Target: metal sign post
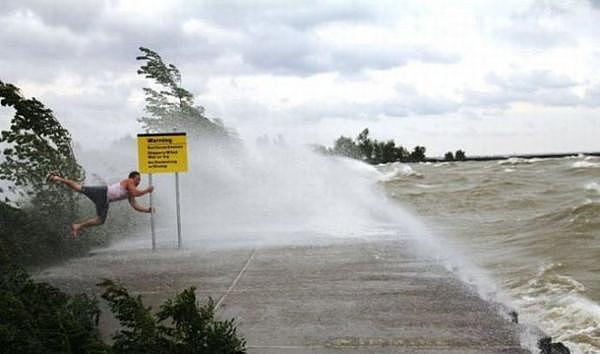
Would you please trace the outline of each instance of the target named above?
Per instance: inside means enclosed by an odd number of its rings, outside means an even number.
[[[180,204],[179,180],[179,174],[177,171],[175,174],[176,200],[176,209],[177,221],[178,243],[178,249],[181,249],[182,245],[181,228]]]
[[[152,193],[150,193],[149,196],[149,206],[151,209],[150,222],[151,226],[152,246],[152,250],[155,251],[156,249],[155,224],[154,226],[154,210],[152,209],[153,205],[152,200]],[[152,186],[152,175],[150,172],[149,177],[149,185]]]
[[[149,173],[149,182],[152,186],[152,173],[175,173],[176,203],[177,227],[178,249],[182,249],[181,220],[180,203],[179,172],[187,172],[187,144],[186,133],[180,133],[174,132],[170,133],[138,134],[138,159],[140,172]],[[153,214],[151,216],[152,244],[153,251],[156,247]],[[152,207],[152,194],[150,194],[150,207]]]

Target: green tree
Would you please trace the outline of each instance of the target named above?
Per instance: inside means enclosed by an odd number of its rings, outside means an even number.
[[[215,319],[215,306],[211,299],[204,305],[198,307],[194,288],[187,289],[164,303],[157,314],[151,314],[151,308],[144,305],[140,296],[132,297],[124,287],[110,280],[105,280],[100,284],[104,289],[102,296],[110,305],[122,327],[115,335],[112,346],[102,342],[99,335],[98,324],[100,313],[97,300],[84,294],[69,295],[48,284],[34,282],[23,269],[11,264],[0,240],[0,352],[43,354],[49,353],[128,354],[155,353],[164,354],[244,354],[246,342],[238,333],[233,319],[222,321]]]
[[[146,78],[152,79],[158,88],[144,88],[146,105],[145,110],[150,115],[138,119],[143,128],[151,132],[170,132],[174,130],[186,132],[193,137],[234,137],[235,133],[227,130],[220,119],[210,119],[206,117],[204,107],[195,104],[193,94],[187,90],[181,87],[181,73],[174,65],[164,63],[159,54],[147,48],[139,47],[140,51],[144,54],[135,59],[145,62],[136,72]]]
[[[400,145],[396,147],[394,152],[395,156],[395,161],[404,161],[408,158],[409,154],[408,151],[402,146]]]
[[[7,350],[13,353],[109,353],[109,347],[100,340],[97,326],[100,313],[97,301],[84,294],[70,296],[45,283],[36,283],[20,268],[11,264],[0,242],[0,319],[0,351]]]
[[[462,161],[466,160],[466,155],[464,151],[462,150],[457,150],[455,154],[455,159],[458,161]]]
[[[444,160],[449,161],[454,161],[454,157],[453,153],[449,151],[445,155]]]
[[[22,264],[40,263],[56,258],[79,253],[93,242],[92,238],[87,238],[83,241],[68,241],[64,237],[68,232],[66,227],[78,214],[76,194],[68,190],[51,185],[46,182],[46,177],[49,171],[58,170],[74,179],[83,179],[84,172],[75,159],[70,134],[53,115],[52,111],[35,98],[24,98],[17,87],[11,84],[0,82],[0,104],[15,111],[8,129],[0,132],[0,144],[4,145],[3,160],[0,164],[0,179],[5,180],[9,186],[7,191],[0,191],[0,195],[4,197],[0,204],[0,216],[3,225],[0,229],[0,237],[14,260]]]
[[[365,161],[370,162],[373,158],[373,149],[374,151],[373,142],[368,138],[369,132],[368,128],[365,128],[357,137],[358,144],[362,157]]]
[[[395,160],[396,154],[396,150],[395,143],[393,140],[389,140],[389,141],[381,143],[381,155],[382,159],[381,159],[380,163],[387,163],[394,162]]]
[[[413,151],[409,154],[408,160],[412,162],[417,162],[424,161],[426,156],[425,155],[426,148],[422,146],[416,146]]]
[[[334,154],[348,157],[356,159],[360,159],[362,155],[360,149],[352,139],[348,137],[341,136],[334,142],[333,152]]]
[[[100,285],[104,290],[102,297],[109,302],[110,307],[120,322],[123,329],[114,336],[113,350],[117,353],[135,353],[228,354],[245,353],[245,340],[238,336],[234,320],[219,321],[214,318],[215,307],[212,299],[202,306],[197,305],[194,287],[184,290],[173,299],[169,299],[160,307],[160,311],[155,316],[151,312],[151,308],[144,306],[140,296],[132,297],[123,286],[110,280],[104,280]]]
[[[35,98],[28,99],[23,97],[16,86],[0,81],[0,105],[16,110],[8,130],[0,131],[0,144],[4,143],[7,147],[3,150],[4,160],[0,164],[0,179],[12,183],[11,190],[22,197],[33,196],[40,202],[45,203],[41,207],[57,207],[62,205],[68,208],[74,208],[72,194],[59,192],[54,188],[50,188],[46,182],[46,176],[49,171],[58,170],[74,179],[82,179],[84,172],[77,162],[73,152],[71,138],[69,133],[54,116],[52,111]],[[9,201],[6,195],[5,202]]]

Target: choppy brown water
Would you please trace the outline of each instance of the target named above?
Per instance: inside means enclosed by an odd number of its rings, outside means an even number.
[[[402,165],[396,164],[377,166],[386,175],[384,186],[389,195],[412,208],[438,233],[448,238],[448,242],[458,245],[474,264],[488,271],[492,278],[509,297],[519,312],[522,320],[532,323],[558,339],[568,342],[575,352],[588,353],[600,353],[600,158],[580,156],[576,158],[512,160],[502,161]]]

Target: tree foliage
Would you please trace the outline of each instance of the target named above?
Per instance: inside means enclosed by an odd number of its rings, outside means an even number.
[[[341,135],[334,143],[333,148],[329,148],[319,145],[313,145],[312,149],[316,152],[327,155],[338,155],[361,160],[371,164],[378,164],[396,162],[422,162],[428,160],[425,154],[427,149],[423,146],[415,146],[411,152],[407,150],[401,145],[397,145],[394,140],[382,141],[369,138],[369,129],[365,128],[357,137],[356,140]],[[444,155],[444,160],[449,161],[463,161],[467,159],[463,150],[457,150],[455,154],[448,152]]]
[[[8,190],[0,190],[0,194],[3,198],[0,202],[0,239],[12,256],[22,264],[33,264],[77,254],[95,242],[95,238],[88,238],[84,241],[71,241],[64,238],[68,233],[68,225],[78,214],[77,196],[69,190],[51,185],[46,182],[46,177],[49,171],[58,170],[74,179],[83,179],[83,170],[77,162],[73,152],[70,134],[55,117],[52,111],[35,98],[25,99],[19,89],[11,84],[0,82],[0,104],[15,112],[7,129],[0,133],[0,143],[3,147],[3,159],[0,159],[0,178],[8,184]]]
[[[145,63],[138,69],[137,73],[153,81],[157,88],[144,88],[146,105],[145,110],[150,115],[137,119],[148,132],[170,132],[174,130],[186,132],[193,137],[232,137],[233,133],[227,130],[219,119],[210,119],[206,117],[204,107],[195,104],[193,93],[181,87],[181,73],[175,65],[165,63],[159,54],[147,48],[142,47],[138,48],[144,54],[135,58]]]
[[[347,157],[358,159],[361,157],[361,152],[359,148],[356,144],[352,139],[352,138],[341,136],[334,142],[333,152],[334,154]]]
[[[132,297],[124,287],[110,280],[105,280],[100,284],[104,289],[102,296],[110,305],[122,327],[115,335],[111,346],[100,339],[98,324],[101,313],[96,299],[83,294],[69,295],[46,283],[35,283],[23,269],[11,263],[0,241],[0,352],[41,354],[52,353],[129,354],[153,353],[176,354],[232,354],[245,353],[245,340],[238,335],[234,320],[219,321],[214,318],[214,305],[211,299],[204,305],[198,306],[193,288],[187,289],[164,303],[156,315],[151,314],[151,308],[144,305],[140,296]]]
[[[416,146],[413,150],[409,155],[408,157],[408,161],[413,162],[415,162],[424,161],[426,157],[425,155],[426,149],[424,146]]]
[[[140,296],[132,297],[123,286],[110,280],[105,280],[99,285],[104,288],[103,298],[108,301],[111,308],[124,329],[115,334],[113,348],[116,353],[139,353],[224,354],[245,353],[245,340],[238,336],[236,327],[233,319],[224,321],[216,320],[214,316],[215,308],[212,299],[202,306],[198,306],[196,299],[194,287],[184,290],[173,299],[169,299],[160,307],[160,311],[155,316],[151,312],[151,308],[144,306]]]
[[[28,99],[23,97],[16,86],[0,81],[0,105],[16,110],[8,130],[0,131],[0,143],[6,146],[3,151],[4,159],[0,164],[0,179],[12,182],[11,190],[22,197],[35,196],[38,202],[43,203],[42,207],[50,208],[67,203],[66,207],[72,207],[72,196],[64,193],[59,193],[49,187],[45,180],[47,173],[52,170],[59,170],[74,179],[82,179],[83,171],[77,162],[73,152],[71,138],[69,133],[54,116],[52,111],[35,98]],[[4,202],[10,202],[5,192]]]
[[[36,283],[20,268],[11,264],[0,244],[0,319],[0,351],[8,349],[13,353],[108,353],[108,347],[99,338],[97,328],[100,313],[96,300],[84,294],[70,296],[46,283]]]
[[[372,164],[388,163],[398,161],[407,161],[409,155],[406,149],[400,145],[396,145],[395,141],[391,140],[385,141],[380,141],[369,138],[369,130],[365,129],[357,136],[356,141],[350,138],[342,136],[335,141],[333,149],[329,153],[362,160]]]

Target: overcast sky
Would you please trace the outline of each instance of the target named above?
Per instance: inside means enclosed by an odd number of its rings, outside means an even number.
[[[80,144],[96,148],[141,130],[135,119],[143,115],[143,87],[149,83],[136,74],[138,46],[150,47],[181,69],[184,87],[192,91],[209,116],[220,118],[250,142],[261,134],[282,135],[290,144],[315,143],[330,145],[338,135],[356,136],[366,126],[377,139],[394,139],[405,146],[426,145],[430,156],[461,148],[469,154],[581,151],[600,151],[600,0],[518,1],[241,1],[54,1],[0,0],[0,80],[18,85],[26,96],[35,96],[51,108]]]

